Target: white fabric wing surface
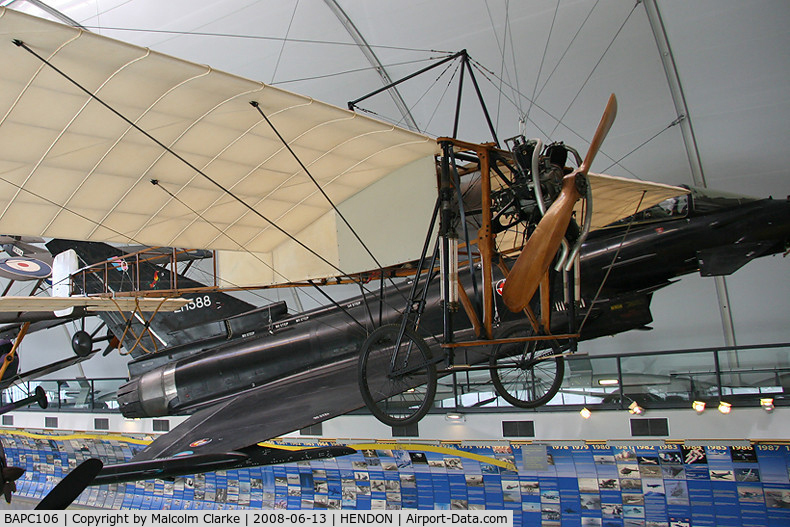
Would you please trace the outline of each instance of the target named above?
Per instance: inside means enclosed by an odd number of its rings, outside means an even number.
[[[326,193],[350,221],[382,266],[416,258],[436,195],[434,162],[437,146],[433,139],[286,91],[101,36],[0,8],[0,149],[0,231],[20,235],[234,251],[266,271],[254,279],[259,284],[283,282],[361,271],[378,267],[256,109],[249,104],[255,100]],[[193,166],[184,163],[25,50],[11,42],[18,39]],[[383,237],[376,225],[358,225],[364,209],[376,211],[391,227]],[[408,186],[418,200],[369,202],[393,194],[385,189]],[[378,183],[369,198],[364,194]]]

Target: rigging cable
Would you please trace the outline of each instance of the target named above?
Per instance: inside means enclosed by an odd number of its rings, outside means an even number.
[[[344,276],[347,274],[307,246],[247,203],[172,149],[157,139],[138,125],[77,82],[46,59],[39,55],[22,41],[14,40],[14,44],[26,50],[73,84],[78,88],[142,134],[179,160],[229,196],[280,232]],[[152,179],[151,184],[157,184]]]
[[[561,123],[593,75],[597,68],[599,66],[621,32],[642,0],[638,0],[634,5],[629,13],[618,29],[594,66],[569,104],[552,131],[549,137],[550,139]]]
[[[635,211],[630,220],[612,259],[612,263],[608,266],[607,270],[600,284],[578,329],[578,333],[580,334],[594,307],[611,272],[614,267],[620,252],[634,222],[638,213],[647,191],[643,190]]]
[[[598,4],[601,0],[596,0],[595,4],[592,7],[566,48],[561,55],[552,71],[548,76],[538,93],[534,96],[533,101],[538,99],[548,84],[551,78],[562,62],[578,36]]]
[[[436,104],[433,111],[430,116],[425,125],[425,130],[426,132],[436,115],[441,104],[444,100],[451,85],[453,80],[458,72],[461,64],[457,64],[447,83],[438,102]],[[447,66],[435,80],[431,87],[436,86],[443,75],[448,71],[452,65],[450,62]],[[427,90],[424,95],[419,99],[421,100],[428,92]]]
[[[162,183],[158,180],[152,180],[151,183],[166,193],[169,197],[182,205],[199,218],[203,220],[209,225],[216,229],[220,234],[238,246],[244,252],[248,254],[265,266],[271,270],[274,274],[278,275],[287,282],[288,278],[278,271],[271,265],[265,261],[257,254],[252,252],[241,243],[234,239],[226,233],[219,227],[206,218],[198,211],[179,198],[176,194],[164,187]],[[319,302],[313,297],[307,295],[312,301]],[[263,297],[268,302],[269,300]]]
[[[294,7],[286,32],[285,36],[283,39],[277,59],[275,63],[271,78],[271,85],[274,81],[279,65],[283,55],[286,43],[292,27],[299,4],[299,0],[296,0]]]
[[[361,68],[356,68],[332,73],[292,79],[274,82],[270,85],[275,86],[280,86],[292,83],[318,80],[335,77],[343,75],[376,70],[376,68],[372,66]],[[428,58],[404,61],[384,65],[385,68],[390,68],[395,66],[399,66],[423,63],[442,59],[442,57],[428,57]]]
[[[473,60],[474,65],[489,82],[493,85],[495,84],[489,75],[498,79],[496,74],[481,64]],[[558,122],[560,121],[551,113],[541,106],[536,102],[534,102],[534,106],[539,109],[552,119]],[[584,141],[589,141],[572,128],[566,125],[565,128],[575,136]],[[531,120],[532,124],[546,137],[549,135],[541,129],[538,124]],[[624,166],[621,166],[622,169],[634,177],[638,179],[638,176]],[[603,155],[611,160],[615,159],[602,150],[600,150],[598,155]],[[511,104],[516,108],[516,103],[511,100]]]
[[[270,41],[311,44],[329,45],[353,47],[358,47],[357,43],[323,40],[291,38],[276,37],[256,35],[194,31],[186,31],[113,27],[104,26],[100,27],[94,26],[85,26],[85,29],[98,29],[107,31],[132,32],[156,34],[167,34],[179,36],[195,36],[229,38]],[[439,53],[449,55],[454,53],[444,50],[415,48],[399,46],[378,45],[371,45],[372,48],[400,51]]]
[[[510,33],[511,50],[513,49],[512,40],[512,34],[509,16],[509,0],[505,4],[505,17],[503,41],[501,44],[497,38],[494,39],[496,43],[501,56],[500,69],[500,77],[504,77],[507,72],[509,81],[510,76],[505,67],[507,49],[506,44],[508,40],[508,36]],[[498,129],[502,98],[504,94],[502,89],[503,83],[501,80],[498,89],[499,95],[497,103],[496,124]],[[497,35],[496,27],[490,7],[489,2],[486,0],[486,8],[492,30],[495,36]],[[512,89],[514,99],[518,97],[518,90]],[[518,86],[518,77],[516,73],[516,83]],[[515,56],[514,58],[514,68],[515,66]],[[519,106],[519,115],[521,110]]]
[[[332,208],[348,228],[379,269],[383,269],[383,266],[357,232],[332,200],[318,182],[290,145],[264,112],[257,101],[251,101],[250,103],[264,119],[271,129],[303,170]],[[396,286],[390,276],[389,280],[392,286]],[[358,282],[362,287],[362,281]],[[341,270],[341,274],[344,274]]]
[[[560,0],[557,0],[551,24],[544,48],[537,75],[536,76],[531,99],[524,120],[526,123],[529,119],[529,115],[534,101],[536,97],[536,93],[540,77],[545,60],[548,48],[556,21],[560,4]]]
[[[624,169],[620,163],[626,158],[656,138],[664,132],[669,129],[681,123],[686,117],[685,115],[681,115],[664,128],[621,157],[606,168],[602,172],[606,172],[616,165]],[[637,175],[636,178],[641,179]]]

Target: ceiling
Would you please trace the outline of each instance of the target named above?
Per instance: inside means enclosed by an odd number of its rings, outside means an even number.
[[[341,106],[382,86],[381,69],[396,80],[465,48],[476,66],[473,70],[500,141],[524,131],[525,136],[564,141],[584,153],[610,93],[616,93],[619,104],[617,120],[591,170],[671,184],[700,183],[721,190],[784,199],[790,192],[784,142],[790,134],[790,4],[781,0],[722,0],[625,2],[621,0],[494,1],[460,0],[349,1],[345,0],[222,0],[45,0],[51,10],[43,10],[40,0],[3,0],[0,5],[63,21],[65,16],[90,30]],[[731,311],[737,344],[790,342],[786,312],[790,312],[790,291],[785,260],[775,257],[753,262],[727,280],[729,301],[719,302],[713,280],[692,276],[657,294],[654,303],[655,331],[596,341],[586,348],[590,353],[694,347],[725,344],[720,304]],[[419,129],[433,136],[451,135],[459,71],[457,61],[440,66],[397,87]],[[492,140],[469,77],[465,78],[458,138],[480,142]],[[404,124],[404,116],[385,92],[359,104],[374,117]],[[668,77],[665,59],[672,58],[680,88],[673,96],[671,63]],[[350,22],[368,46],[360,46],[348,28]],[[671,49],[671,56],[658,44],[664,34]],[[371,63],[371,52],[384,67],[376,70]],[[698,152],[699,165],[690,160],[689,151]],[[648,15],[654,5],[660,17]]]

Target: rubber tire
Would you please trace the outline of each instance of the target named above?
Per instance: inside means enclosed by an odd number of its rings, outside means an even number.
[[[523,408],[534,408],[548,403],[556,394],[561,386],[564,375],[564,359],[552,348],[537,351],[535,358],[528,359],[525,363],[517,364],[521,359],[524,353],[534,353],[539,341],[529,341],[521,343],[499,344],[493,349],[489,362],[491,377],[497,394],[513,406]],[[523,387],[516,388],[520,394],[524,394],[531,390],[526,390],[528,384],[535,384],[528,378],[534,373],[536,364],[540,366],[538,371],[545,378],[552,377],[549,382],[541,382],[541,386],[548,386],[537,397],[527,399],[514,393],[507,387],[517,383],[523,383]],[[518,325],[507,329],[500,338],[509,338],[519,336],[528,336],[534,333],[531,326]],[[502,361],[510,361],[514,367],[507,369],[502,369]],[[554,356],[547,359],[540,359],[541,356]],[[526,348],[526,352],[518,351]]]
[[[401,352],[405,351],[408,343],[413,344],[409,358],[409,364],[412,368],[417,368],[416,375],[396,376],[386,373],[394,346],[394,342],[400,330],[400,324],[392,324],[379,327],[368,336],[361,346],[358,367],[358,378],[361,395],[367,407],[378,420],[389,426],[404,426],[416,423],[426,415],[433,404],[437,386],[437,377],[436,366],[429,348],[425,341],[410,328],[406,328],[401,345]],[[415,410],[404,413],[389,412],[390,404],[399,403],[404,404],[417,402],[416,408],[412,403],[407,408]],[[405,394],[410,388],[417,388],[413,393]]]

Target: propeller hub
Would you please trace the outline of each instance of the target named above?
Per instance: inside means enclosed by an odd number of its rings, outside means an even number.
[[[586,175],[581,173],[577,173],[575,177],[575,181],[576,189],[581,196],[586,196],[589,183]]]

